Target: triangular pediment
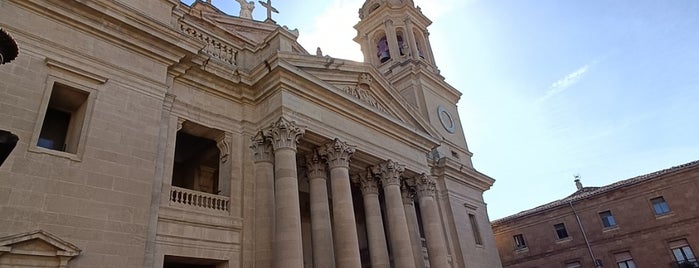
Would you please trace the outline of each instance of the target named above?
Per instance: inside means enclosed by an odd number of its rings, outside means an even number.
[[[68,256],[70,257],[79,255],[81,251],[78,247],[51,234],[42,230],[29,232],[0,238],[0,253],[5,252],[3,253],[30,255],[51,256]]]
[[[397,121],[409,128],[435,138],[440,137],[438,133],[420,114],[396,89],[391,86],[390,82],[378,74],[374,68],[362,63],[326,57],[294,55],[285,56],[285,60],[290,63],[300,71],[304,72],[306,77],[317,84],[330,88],[348,100],[359,104],[369,110],[392,121]],[[343,66],[341,68],[327,68],[333,65]]]

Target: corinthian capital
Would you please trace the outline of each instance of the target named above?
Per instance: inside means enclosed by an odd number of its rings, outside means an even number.
[[[314,152],[306,157],[307,170],[307,174],[309,179],[318,178],[326,179],[327,175],[326,166],[324,162],[318,154],[316,150]]]
[[[401,192],[403,203],[411,205],[414,204],[415,188],[406,184],[407,183],[403,183],[401,186]]]
[[[419,198],[426,197],[434,197],[434,196],[436,192],[436,184],[432,177],[427,175],[423,173],[423,174],[419,175],[415,177],[415,182],[416,186],[417,194]]]
[[[391,160],[385,162],[373,167],[372,172],[376,175],[380,177],[383,188],[391,185],[395,185],[400,187],[401,176],[404,170],[404,166],[397,163]]]
[[[351,181],[359,185],[363,195],[372,194],[378,194],[379,192],[377,179],[373,177],[373,175],[369,171],[365,174],[357,174],[352,176]]]
[[[265,139],[262,130],[255,135],[255,136],[251,138],[252,144],[250,147],[253,151],[255,158],[255,162],[273,162],[273,155],[271,143]]]
[[[348,145],[346,142],[343,142],[336,138],[334,141],[324,144],[319,150],[320,155],[324,157],[327,160],[329,168],[332,169],[338,167],[343,167],[348,168],[351,157],[355,151],[355,146]]]
[[[305,132],[304,128],[297,126],[295,122],[290,121],[283,117],[275,122],[268,128],[264,132],[264,136],[270,139],[274,150],[285,149],[291,149],[295,151],[297,147],[298,142]]]

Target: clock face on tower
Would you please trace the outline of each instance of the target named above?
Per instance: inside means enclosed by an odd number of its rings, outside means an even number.
[[[438,116],[440,121],[442,125],[446,131],[452,134],[455,132],[455,124],[453,119],[451,115],[444,107],[440,105],[438,108]]]

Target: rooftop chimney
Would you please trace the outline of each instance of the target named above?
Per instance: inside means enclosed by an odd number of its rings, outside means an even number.
[[[574,179],[577,189],[580,190],[583,188],[582,182],[581,184],[579,177],[580,179],[580,176],[579,175],[575,175],[575,181]]]

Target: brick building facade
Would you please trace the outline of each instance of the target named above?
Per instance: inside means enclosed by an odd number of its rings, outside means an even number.
[[[577,181],[578,190],[570,196],[517,214],[493,221],[492,226],[503,267],[521,268],[576,267],[618,267],[622,268],[645,267],[659,268],[670,267],[699,267],[696,256],[699,243],[699,161],[697,161],[625,180],[601,187],[584,187]]]

